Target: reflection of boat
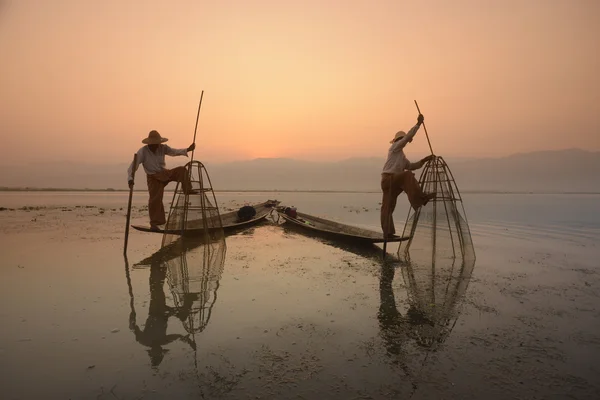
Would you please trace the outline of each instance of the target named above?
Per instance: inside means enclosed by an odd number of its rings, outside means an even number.
[[[274,207],[278,205],[280,201],[274,200],[268,200],[268,201],[250,206],[255,210],[256,214],[249,218],[241,219],[238,214],[238,210],[220,215],[223,230],[227,233],[232,233],[237,231],[257,224],[265,220]],[[199,236],[204,234],[205,230],[202,219],[198,220],[188,220],[186,228],[183,232],[185,232],[184,236]],[[133,228],[140,231],[164,234],[181,235],[182,229],[170,229],[152,230],[146,226],[132,225]],[[215,226],[215,224],[209,224],[209,226]],[[214,229],[221,229],[218,226]]]
[[[373,243],[359,243],[357,246],[356,242],[340,240],[333,240],[329,237],[324,236],[322,237],[315,237],[316,240],[324,244],[353,254],[376,262],[381,262],[382,258],[382,248]],[[286,233],[296,235],[301,234],[293,225],[287,224],[283,224],[282,227]],[[396,257],[396,254],[388,253],[386,255],[386,259],[388,263],[397,263],[402,262],[400,258]]]
[[[203,240],[201,238],[185,237],[179,236],[172,242],[163,246],[157,251],[150,256],[134,264],[133,268],[147,267],[157,263],[164,266],[166,262],[181,256],[183,251],[186,253],[203,244]]]
[[[293,217],[285,213],[285,207],[281,206],[276,208],[279,214],[285,221],[290,223],[290,225],[301,228],[302,231],[333,239],[365,244],[381,243],[385,241],[390,242],[398,242],[408,240],[408,237],[404,237],[394,236],[385,240],[382,233],[337,222],[299,212]]]

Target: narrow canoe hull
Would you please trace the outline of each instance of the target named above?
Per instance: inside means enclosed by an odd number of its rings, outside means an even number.
[[[256,209],[256,214],[252,219],[245,221],[239,221],[237,211],[232,211],[221,215],[221,219],[223,226],[223,230],[226,234],[230,234],[258,224],[264,221],[274,208],[279,202],[271,200],[263,203],[252,205]],[[178,235],[189,236],[198,236],[203,234],[205,230],[203,228],[193,229],[186,229],[182,235],[182,230],[166,230],[162,229],[158,230],[151,230],[149,226],[131,225],[131,227],[139,231],[153,233]]]
[[[409,237],[403,237],[395,236],[386,240],[382,233],[369,230],[328,220],[307,214],[298,212],[296,218],[291,217],[283,212],[283,207],[278,207],[278,214],[287,222],[302,231],[327,237],[333,239],[356,242],[366,244],[370,244],[388,242],[401,242],[409,239]]]

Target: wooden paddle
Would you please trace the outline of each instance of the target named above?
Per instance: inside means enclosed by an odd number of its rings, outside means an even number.
[[[133,189],[134,185],[132,184],[130,188],[128,204],[128,208],[126,222],[126,226],[124,242],[124,254],[125,256],[127,251],[128,239],[129,229],[131,209]],[[137,153],[135,153],[133,158],[132,171],[132,182],[134,182],[135,174],[136,171]]]

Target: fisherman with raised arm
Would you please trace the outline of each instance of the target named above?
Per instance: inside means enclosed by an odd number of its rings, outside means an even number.
[[[163,143],[169,139],[162,136],[155,129],[149,132],[148,137],[142,140],[142,143],[147,144],[138,150],[136,165],[130,164],[128,171],[128,184],[131,189],[134,184],[134,174],[141,163],[147,176],[147,183],[149,195],[148,207],[150,222],[150,228],[156,231],[160,230],[159,226],[166,223],[163,201],[164,187],[171,182],[181,182],[184,193],[189,194],[198,193],[192,189],[187,170],[182,166],[171,169],[165,168],[165,155],[174,156],[187,156],[188,151],[192,151],[196,148],[194,143],[185,149],[175,149]]]
[[[435,193],[425,194],[421,189],[412,171],[419,169],[428,161],[435,157],[432,155],[428,156],[415,163],[411,163],[404,154],[404,147],[411,142],[423,122],[424,118],[422,114],[419,114],[416,125],[410,129],[408,133],[401,131],[397,132],[389,147],[387,159],[382,170],[381,187],[383,193],[381,211],[380,215],[381,219],[381,224],[384,236],[388,238],[395,235],[395,227],[393,221],[393,213],[397,202],[397,198],[403,191],[406,192],[407,196],[412,207],[416,210],[428,203],[431,199],[435,198]]]

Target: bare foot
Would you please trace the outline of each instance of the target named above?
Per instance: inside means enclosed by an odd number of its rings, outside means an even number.
[[[424,196],[424,199],[423,206],[427,204],[430,200],[435,199],[437,195],[436,193],[429,193]]]

